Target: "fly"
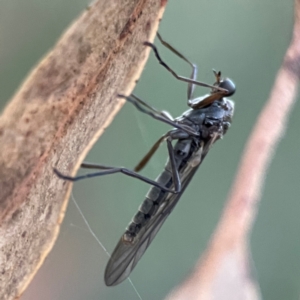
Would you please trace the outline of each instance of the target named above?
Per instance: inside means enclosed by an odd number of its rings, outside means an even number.
[[[160,37],[158,33],[159,41],[171,51],[189,64],[192,68],[192,75],[188,78],[177,75],[161,58],[155,45],[146,41],[144,45],[151,47],[160,64],[170,72],[177,79],[188,83],[187,94],[187,104],[191,108],[175,119],[168,112],[155,109],[134,95],[127,96],[123,95],[117,95],[132,103],[138,110],[174,127],[160,138],[140,162],[133,171],[123,167],[112,167],[95,164],[83,163],[81,168],[98,169],[102,170],[97,172],[75,177],[66,176],[54,169],[57,176],[65,180],[77,181],[82,179],[118,173],[122,173],[140,180],[152,185],[138,211],[135,215],[117,244],[106,267],[105,274],[105,282],[107,286],[117,285],[128,277],[177,203],[185,189],[213,144],[225,134],[230,126],[234,111],[234,102],[224,97],[235,94],[235,85],[229,78],[221,78],[221,73],[213,70],[216,80],[215,84],[211,85],[196,81],[198,67]],[[163,141],[167,143],[169,157],[162,173],[154,181],[138,173],[147,163]],[[212,88],[210,93],[202,97],[193,99],[193,92],[196,85]],[[177,141],[174,146],[172,141]]]

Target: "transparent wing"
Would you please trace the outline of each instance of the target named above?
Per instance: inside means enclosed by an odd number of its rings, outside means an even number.
[[[213,137],[211,140],[207,141],[201,150],[201,159],[197,166],[193,166],[193,164],[187,164],[187,165],[181,175],[182,191],[178,194],[167,193],[159,208],[156,213],[150,220],[139,232],[132,243],[128,243],[124,242],[123,238],[120,239],[106,267],[105,274],[105,282],[107,286],[116,285],[126,279],[132,271],[146,250],[149,246],[159,230],[179,200],[182,194],[203,160],[212,144],[215,140]]]
[[[136,239],[134,244],[128,244],[124,243],[123,239],[121,238],[118,243],[106,268],[105,275],[105,283],[109,286],[118,284],[127,278],[138,262],[163,224],[170,212],[169,213],[156,215],[151,225],[144,228],[144,230],[141,230]]]

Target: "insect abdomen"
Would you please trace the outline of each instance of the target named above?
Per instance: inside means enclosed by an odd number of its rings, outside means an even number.
[[[135,215],[132,220],[127,227],[125,232],[123,236],[123,240],[127,242],[133,242],[135,237],[143,226],[145,226],[150,219],[156,214],[159,207],[164,198],[167,193],[159,188],[154,186],[149,189],[145,199],[140,206],[138,211]],[[171,186],[172,182],[172,175],[168,169],[168,162],[164,170],[156,179],[156,181],[163,185],[167,187]]]

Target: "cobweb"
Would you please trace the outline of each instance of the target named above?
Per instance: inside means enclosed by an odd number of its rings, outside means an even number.
[[[106,255],[110,257],[111,256],[107,249],[106,248],[97,236],[91,227],[87,219],[84,215],[77,202],[74,197],[73,192],[71,195],[71,199],[83,220],[90,234],[91,234],[98,244],[106,254]],[[128,280],[138,298],[138,299],[143,300],[137,289],[130,278],[129,276],[127,280]]]

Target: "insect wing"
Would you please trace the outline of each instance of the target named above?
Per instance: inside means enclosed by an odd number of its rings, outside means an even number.
[[[148,224],[142,227],[132,243],[126,243],[121,237],[107,265],[105,272],[105,283],[109,286],[118,284],[127,278],[134,268],[146,250],[149,246],[166,219],[172,211],[179,200],[182,194],[192,178],[210,148],[215,139],[214,137],[205,143],[204,147],[200,147],[201,158],[197,166],[188,163],[181,175],[182,189],[179,194],[166,194],[166,198],[162,202],[157,212],[150,220]]]
[[[153,217],[151,224],[142,229],[135,238],[134,242],[130,244],[124,242],[122,238],[119,241],[110,259],[106,268],[105,275],[105,283],[109,286],[118,284],[127,278],[138,262],[142,256],[161,227],[171,211],[167,213],[160,213]],[[174,199],[173,205],[174,207],[179,199],[177,194],[178,200]]]

